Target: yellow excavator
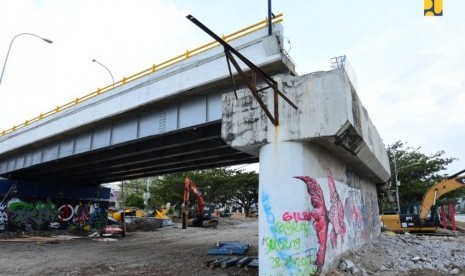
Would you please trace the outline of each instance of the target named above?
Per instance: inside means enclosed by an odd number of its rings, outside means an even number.
[[[440,224],[435,212],[429,212],[438,199],[445,194],[454,190],[465,186],[465,175],[462,175],[465,171],[463,170],[441,181],[430,187],[424,195],[421,204],[414,206],[418,208],[410,208],[412,212],[408,214],[388,214],[380,215],[380,219],[381,227],[389,231],[398,232],[435,232]]]

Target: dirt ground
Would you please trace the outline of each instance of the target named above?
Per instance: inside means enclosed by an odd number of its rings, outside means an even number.
[[[207,255],[207,250],[215,247],[215,243],[219,241],[239,241],[251,244],[246,256],[258,257],[258,219],[244,219],[240,220],[224,219],[217,228],[201,228],[193,227],[183,230],[180,224],[173,226],[166,226],[150,232],[128,232],[125,238],[116,237],[117,241],[97,241],[101,239],[83,238],[68,240],[52,240],[30,241],[26,238],[18,238],[24,241],[12,241],[12,236],[0,236],[0,275],[218,275],[258,275],[258,269],[248,270],[235,267],[210,269],[203,263],[216,257]]]
[[[4,233],[0,234],[0,275],[214,275],[218,276],[231,275],[258,275],[258,269],[248,270],[236,267],[209,269],[204,262],[218,257],[206,255],[208,250],[214,248],[217,241],[241,241],[251,245],[246,255],[252,257],[258,256],[258,222],[256,218],[242,219],[221,219],[218,228],[201,228],[193,227],[183,230],[180,224],[165,226],[149,232],[128,232],[125,238],[112,237],[113,241],[106,241],[99,238],[82,237],[69,240],[70,235],[58,236],[55,232],[48,233],[48,237],[43,237],[45,233],[27,233],[28,238],[19,234]],[[457,252],[461,257],[465,250],[465,235],[461,234],[455,238],[410,238],[409,243],[399,243],[399,238],[380,238],[344,255],[367,270],[356,275],[427,275],[431,276],[452,274],[437,269],[416,269],[404,271],[398,266],[387,267],[383,272],[379,269],[391,257],[397,260],[410,260],[414,253],[422,257],[434,258],[431,250],[439,252],[439,247],[453,245],[460,246]],[[339,263],[335,263],[327,275],[352,275],[336,268]],[[465,262],[458,258],[458,275],[465,275]],[[428,249],[433,241],[438,245]],[[451,259],[445,256],[438,259]],[[54,235],[52,240],[50,234]]]

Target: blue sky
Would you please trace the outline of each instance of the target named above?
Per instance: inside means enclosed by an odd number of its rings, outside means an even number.
[[[447,157],[461,158],[449,166],[448,172],[453,173],[465,168],[465,66],[465,0],[444,0],[444,17],[423,17],[423,0],[396,1],[388,0],[360,0],[356,1],[328,0],[273,0],[273,13],[283,12],[286,44],[300,74],[329,69],[330,57],[346,55],[358,76],[359,96],[386,145],[401,139],[429,154],[444,150]],[[29,32],[54,40],[52,45],[33,37],[19,36],[13,45],[0,89],[1,114],[0,129],[7,129],[24,121],[111,83],[108,73],[90,60],[96,59],[110,69],[117,80],[210,41],[209,37],[185,18],[186,14],[192,14],[218,34],[226,34],[266,18],[267,1],[222,1],[92,0],[67,1],[53,0],[5,0],[0,2],[0,61],[2,65],[11,39],[18,33]]]

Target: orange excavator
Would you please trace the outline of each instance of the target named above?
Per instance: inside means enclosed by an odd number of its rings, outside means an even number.
[[[191,179],[187,178],[185,180],[184,199],[182,211],[182,225],[183,229],[187,229],[187,225],[192,226],[209,227],[213,227],[218,225],[218,220],[214,217],[213,213],[215,205],[209,204],[204,201],[203,197],[201,192],[195,183]],[[190,192],[193,192],[196,197],[197,201],[197,206],[196,210],[189,210],[189,198]]]

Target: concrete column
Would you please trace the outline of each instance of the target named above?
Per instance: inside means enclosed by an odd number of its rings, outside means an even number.
[[[357,175],[322,147],[301,142],[277,142],[262,146],[260,150],[260,177],[259,200],[260,204],[259,223],[259,249],[260,275],[316,275],[325,272],[332,261],[340,254],[353,247],[379,235],[378,207],[375,186]]]
[[[295,110],[283,100],[279,100],[279,127],[271,124],[262,109],[247,90],[238,91],[238,101],[232,93],[223,96],[223,112],[222,137],[228,144],[237,149],[258,156],[260,160],[259,193],[259,249],[260,275],[313,275],[324,274],[337,256],[378,236],[380,232],[376,188],[376,184],[389,180],[389,164],[384,145],[361,103],[346,71],[339,69],[333,71],[317,73],[299,77],[284,75],[275,78],[280,89],[299,107]],[[272,91],[260,95],[269,108],[275,106]]]
[[[259,249],[260,275],[313,275],[317,270],[314,261],[316,257],[315,248],[318,248],[310,236],[315,236],[315,230],[311,227],[309,219],[311,207],[304,183],[294,177],[309,174],[314,175],[321,170],[320,166],[309,152],[304,144],[297,142],[278,142],[261,146],[260,153],[259,200],[260,204],[259,217]]]

